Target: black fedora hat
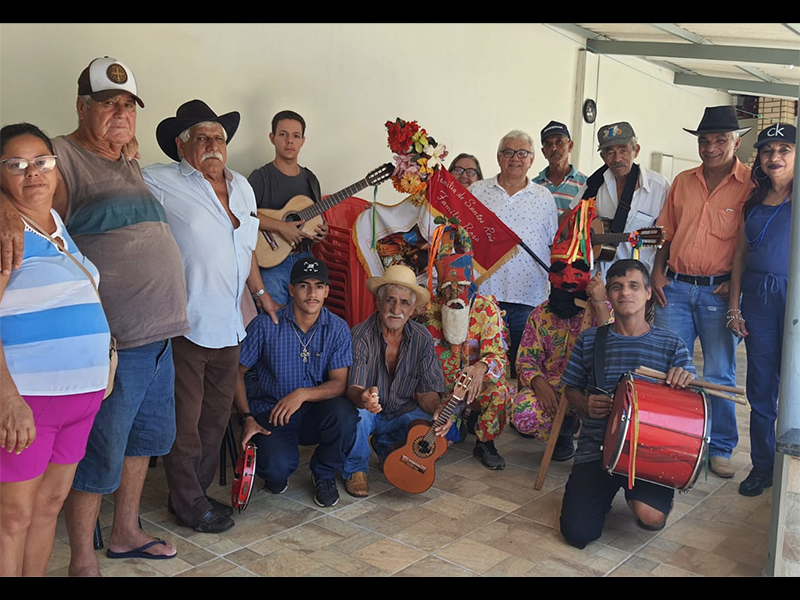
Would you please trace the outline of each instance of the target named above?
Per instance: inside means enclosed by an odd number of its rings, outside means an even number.
[[[235,111],[219,116],[202,100],[194,99],[183,104],[177,109],[175,117],[166,118],[157,126],[156,135],[159,146],[169,157],[176,161],[181,161],[177,149],[176,139],[179,134],[192,126],[202,122],[215,122],[221,124],[227,135],[227,144],[231,141],[238,128],[240,120],[240,113]]]
[[[722,133],[738,131],[742,135],[748,132],[753,127],[747,127],[743,128],[739,126],[735,108],[729,105],[724,106],[710,107],[705,108],[704,114],[699,125],[697,130],[683,129],[688,132],[696,136],[713,133]]]

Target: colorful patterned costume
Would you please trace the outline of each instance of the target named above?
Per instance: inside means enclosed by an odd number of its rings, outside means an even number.
[[[532,388],[532,382],[535,377],[542,376],[560,394],[562,389],[561,376],[566,366],[575,341],[579,335],[583,311],[569,319],[563,319],[549,311],[549,301],[545,301],[532,311],[525,328],[519,350],[517,362],[519,393],[513,398],[511,406],[511,420],[514,427],[519,432],[532,435],[544,443],[548,441],[553,418],[540,405]]]
[[[481,360],[487,364],[488,369],[484,379],[484,387],[477,399],[480,403],[481,414],[476,425],[476,436],[479,441],[489,441],[499,436],[506,422],[509,403],[514,391],[508,382],[508,363],[506,355],[507,343],[499,307],[493,296],[488,297],[476,294],[471,301],[468,340],[462,345],[451,345],[444,338],[441,322],[441,304],[432,302],[426,317],[426,324],[435,341],[435,348],[444,370],[447,395],[452,392],[456,380],[463,368]]]

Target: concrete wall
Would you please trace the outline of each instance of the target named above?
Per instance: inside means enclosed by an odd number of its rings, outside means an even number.
[[[0,121],[4,124],[25,120],[41,125],[51,136],[75,129],[76,77],[94,56],[111,55],[133,69],[146,107],[139,112],[137,131],[144,165],[169,160],[156,145],[154,127],[185,101],[201,97],[218,113],[240,110],[243,123],[229,149],[229,166],[245,174],[274,158],[267,136],[271,115],[287,107],[301,113],[308,122],[307,141],[300,160],[319,175],[324,193],[332,193],[363,177],[367,171],[391,159],[383,123],[398,116],[417,120],[455,155],[463,150],[478,155],[487,177],[497,173],[495,154],[499,138],[510,129],[526,129],[534,138],[551,118],[575,126],[584,92],[597,100],[598,121],[574,131],[581,141],[573,160],[587,174],[600,165],[596,149],[596,127],[622,118],[632,123],[642,142],[641,165],[650,166],[650,154],[656,151],[696,160],[696,141],[680,127],[696,127],[705,106],[731,102],[725,93],[674,86],[671,73],[638,60],[589,56],[581,69],[582,40],[543,24],[1,24],[0,29]],[[381,186],[378,200],[392,204],[402,198],[389,186]],[[538,153],[532,172],[546,165]]]

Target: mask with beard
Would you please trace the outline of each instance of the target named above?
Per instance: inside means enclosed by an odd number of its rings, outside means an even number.
[[[469,317],[471,301],[475,294],[475,287],[472,277],[472,253],[466,254],[453,254],[436,262],[437,275],[439,284],[437,294],[438,298],[442,305],[441,310],[443,332],[446,341],[455,345],[464,343],[467,339],[469,331]]]
[[[588,300],[588,294],[584,291],[564,291],[552,286],[548,305],[551,312],[562,319],[569,319],[580,313],[583,309],[577,306],[574,301],[576,298],[584,300]]]

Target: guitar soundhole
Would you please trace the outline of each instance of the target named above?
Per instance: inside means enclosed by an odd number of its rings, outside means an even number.
[[[431,444],[426,441],[424,437],[420,437],[415,439],[412,446],[415,454],[416,455],[423,458],[427,458],[433,454],[435,447],[435,443]]]
[[[290,213],[285,216],[284,222],[296,222],[301,220],[298,214],[296,213]]]

